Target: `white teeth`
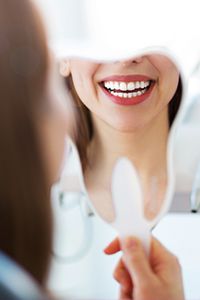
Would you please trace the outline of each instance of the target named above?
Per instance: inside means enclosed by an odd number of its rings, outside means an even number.
[[[140,87],[143,88],[145,87],[145,82],[143,80],[140,84]]]
[[[120,88],[118,88],[122,91],[126,91],[127,90],[127,86],[125,82],[121,82],[120,84]]]
[[[115,90],[119,90],[120,88],[120,83],[118,82],[114,82],[114,88]]]
[[[140,88],[140,82],[137,81],[135,85],[136,89]]]
[[[134,82],[129,82],[128,85],[128,90],[130,91],[135,89],[135,85]]]
[[[104,82],[104,87],[110,90],[115,91],[119,91],[123,92],[126,91],[126,92],[130,91],[134,92],[135,89],[143,89],[149,86],[150,85],[150,81],[146,81],[128,82],[124,82],[110,81],[106,81],[108,82]]]
[[[128,82],[109,81],[107,81],[103,83],[105,88],[113,95],[122,98],[128,98],[128,99],[143,95],[147,90],[147,87],[149,87],[151,83],[151,82],[149,79],[148,81],[144,81]]]
[[[104,85],[108,90],[110,87],[110,83],[109,82],[105,82]]]
[[[110,91],[111,94],[118,97],[123,98],[131,98],[143,95],[146,91],[146,89],[142,90],[144,91],[132,92],[126,93],[118,92]]]
[[[113,90],[114,88],[114,83],[112,82],[110,82],[110,89]]]

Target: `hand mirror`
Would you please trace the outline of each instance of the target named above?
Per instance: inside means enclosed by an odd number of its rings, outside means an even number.
[[[74,139],[80,159],[78,175],[80,187],[88,196],[89,203],[94,211],[106,221],[115,225],[120,232],[119,226],[115,224],[116,212],[122,226],[122,219],[118,212],[124,211],[124,226],[132,228],[132,235],[140,220],[145,220],[144,227],[150,231],[169,208],[173,195],[174,178],[173,171],[173,145],[175,133],[181,109],[183,95],[181,74],[172,57],[162,49],[160,51],[143,52],[128,59],[111,62],[104,62],[73,58],[63,61],[69,71],[66,81],[71,94],[78,118],[78,127],[77,134]],[[130,199],[134,202],[139,212],[135,213],[131,204]],[[122,228],[121,235],[131,234],[131,230],[126,232]],[[126,157],[121,162],[115,163],[122,157]],[[140,235],[141,231],[139,228],[135,235]],[[128,206],[127,211],[122,209]],[[136,215],[141,217],[136,219]]]
[[[169,4],[155,1],[156,10],[151,10],[152,4],[147,1],[140,1],[136,3],[128,0],[124,14],[124,3],[120,1],[117,5],[115,1],[87,1],[81,2],[77,0],[54,6],[53,2],[49,1],[49,12],[54,13],[54,19],[60,14],[59,23],[51,29],[51,44],[64,65],[62,72],[66,78],[66,83],[71,93],[77,115],[77,135],[74,141],[81,161],[80,165],[81,169],[74,173],[79,174],[79,182],[82,182],[80,189],[87,193],[90,205],[105,221],[113,223],[115,216],[115,210],[113,204],[113,190],[112,180],[116,162],[121,157],[125,157],[130,160],[137,175],[137,182],[141,189],[143,214],[152,228],[169,208],[172,197],[174,181],[173,170],[173,140],[181,109],[183,92],[183,80],[176,62],[169,49],[175,44],[173,39],[182,41],[180,33],[185,23],[185,8],[177,23],[177,12],[173,2],[173,13]],[[136,13],[133,19],[132,11],[136,9],[145,13],[146,24],[151,24],[151,28],[157,28],[159,23],[159,30],[151,30],[151,34],[147,34],[147,26],[140,26],[140,30],[135,30],[141,22],[141,15]],[[115,14],[110,14],[113,5],[115,9]],[[167,20],[170,12],[171,20]],[[66,18],[65,10],[69,17]],[[173,29],[173,38],[171,33]]]

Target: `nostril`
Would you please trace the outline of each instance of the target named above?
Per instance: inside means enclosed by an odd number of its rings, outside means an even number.
[[[124,66],[128,66],[134,63],[135,64],[141,63],[143,59],[143,57],[141,56],[139,57],[137,57],[133,59],[132,58],[130,59],[125,60],[121,61],[116,61],[113,63],[117,64],[120,64]]]
[[[133,60],[132,59],[132,63],[141,63],[143,59],[142,55],[141,57],[138,57]]]

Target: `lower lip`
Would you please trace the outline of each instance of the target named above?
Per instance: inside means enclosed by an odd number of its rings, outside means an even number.
[[[155,83],[153,82],[147,91],[143,94],[142,95],[130,98],[124,98],[113,95],[109,92],[102,86],[101,87],[104,93],[108,96],[111,101],[117,104],[125,106],[136,105],[141,103],[145,101],[149,98],[154,87]]]

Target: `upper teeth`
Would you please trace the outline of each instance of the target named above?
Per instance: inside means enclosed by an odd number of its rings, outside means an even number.
[[[128,82],[122,82],[110,81],[106,81],[105,80],[104,85],[107,89],[113,90],[128,91],[134,91],[135,89],[139,89],[139,88],[143,89],[149,86],[150,85],[150,81],[146,81]]]

